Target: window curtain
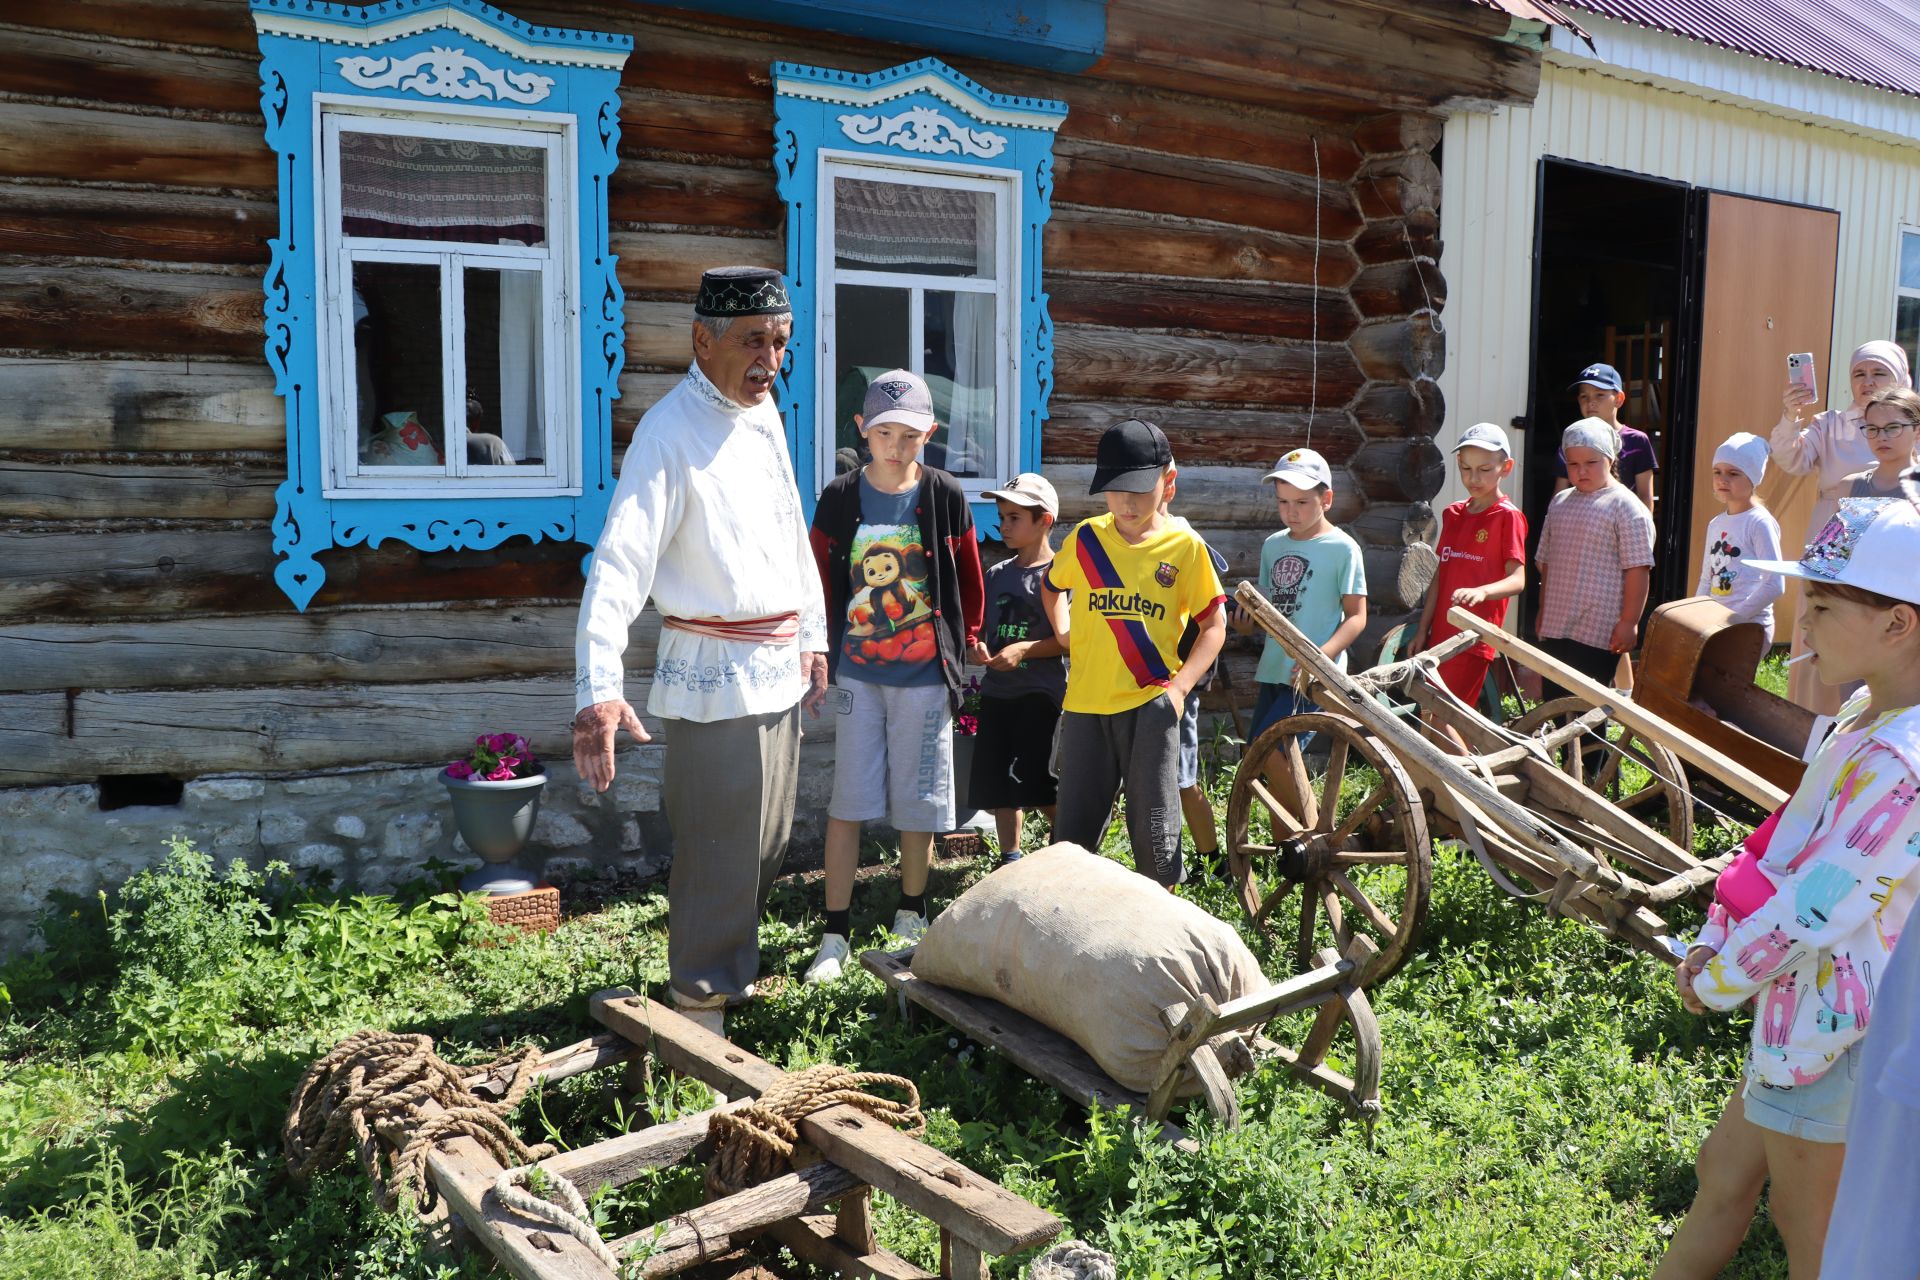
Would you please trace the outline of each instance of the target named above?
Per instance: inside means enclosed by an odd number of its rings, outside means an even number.
[[[514,459],[544,459],[547,452],[542,426],[541,406],[544,398],[544,374],[541,345],[542,290],[540,273],[529,271],[504,271],[500,273],[499,374],[500,398],[499,434]]]
[[[355,236],[491,243],[545,244],[546,155],[543,148],[343,130],[339,134],[342,231]]]
[[[992,274],[993,198],[991,193],[842,178],[835,183],[835,254],[849,264],[883,269],[890,267],[955,267],[970,274]]]

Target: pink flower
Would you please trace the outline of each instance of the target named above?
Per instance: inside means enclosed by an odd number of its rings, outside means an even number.
[[[511,780],[515,777],[512,768],[504,766],[495,769],[486,775],[486,780],[493,781],[504,781]]]
[[[511,755],[507,755],[499,757],[498,765],[511,771],[515,767],[522,763],[521,758]]]
[[[466,761],[455,761],[447,766],[446,772],[449,777],[462,780],[472,778],[474,770]]]

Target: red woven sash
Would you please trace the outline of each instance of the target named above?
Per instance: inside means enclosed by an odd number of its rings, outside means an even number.
[[[690,619],[669,616],[664,618],[663,625],[668,629],[724,640],[764,643],[789,642],[797,638],[799,626],[797,612],[788,612],[764,617],[732,620],[714,618]]]

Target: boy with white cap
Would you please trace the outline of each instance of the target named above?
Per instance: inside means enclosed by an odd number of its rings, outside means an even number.
[[[1059,513],[1055,487],[1038,473],[1021,473],[1002,487],[982,495],[998,503],[1001,541],[1015,554],[986,570],[984,626],[969,652],[969,662],[985,666],[968,793],[971,804],[994,813],[1002,863],[1020,858],[1024,810],[1038,807],[1053,821],[1058,789],[1048,764],[1066,686],[1065,639],[1041,601],[1043,581],[1054,556],[1049,535]]]
[[[1368,613],[1363,555],[1357,543],[1326,518],[1333,501],[1331,468],[1322,455],[1308,447],[1288,451],[1262,479],[1274,485],[1279,515],[1285,528],[1270,535],[1263,543],[1258,584],[1273,605],[1344,670],[1347,650],[1364,629]],[[1248,737],[1255,740],[1274,723],[1297,712],[1313,709],[1313,704],[1295,694],[1291,686],[1295,663],[1276,639],[1267,634],[1256,674],[1258,693]],[[1244,632],[1253,631],[1252,616],[1236,611],[1235,625]]]
[[[1453,449],[1468,498],[1445,507],[1436,548],[1439,564],[1407,652],[1429,648],[1459,631],[1447,618],[1448,608],[1465,607],[1494,625],[1504,627],[1510,600],[1525,588],[1525,546],[1528,530],[1526,517],[1502,492],[1501,481],[1513,472],[1514,462],[1507,434],[1496,424],[1480,422],[1465,429]],[[1444,684],[1465,704],[1475,706],[1496,652],[1484,641],[1444,662],[1437,671]]]
[[[1716,449],[1710,475],[1714,494],[1726,510],[1711,519],[1706,532],[1707,548],[1695,594],[1709,596],[1728,608],[1739,621],[1757,623],[1764,629],[1766,649],[1773,645],[1773,602],[1784,593],[1782,576],[1750,568],[1747,561],[1781,559],[1781,534],[1778,523],[1754,493],[1764,478],[1769,454],[1768,441],[1753,433],[1735,432]]]
[[[825,927],[820,951],[804,975],[808,983],[837,980],[850,953],[851,900],[864,821],[886,819],[900,834],[901,895],[891,930],[911,942],[924,934],[933,833],[951,829],[955,818],[951,724],[962,703],[960,672],[979,631],[983,608],[982,578],[972,516],[964,490],[950,474],[919,461],[927,439],[937,427],[930,390],[919,375],[897,368],[873,379],[856,420],[873,460],[837,477],[822,491],[809,533],[826,600],[829,672],[836,689],[835,771],[825,840]]]

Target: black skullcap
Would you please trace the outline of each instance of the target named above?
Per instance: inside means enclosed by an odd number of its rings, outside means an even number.
[[[694,310],[697,316],[720,318],[787,313],[792,309],[782,273],[774,269],[752,266],[731,266],[705,271]]]

